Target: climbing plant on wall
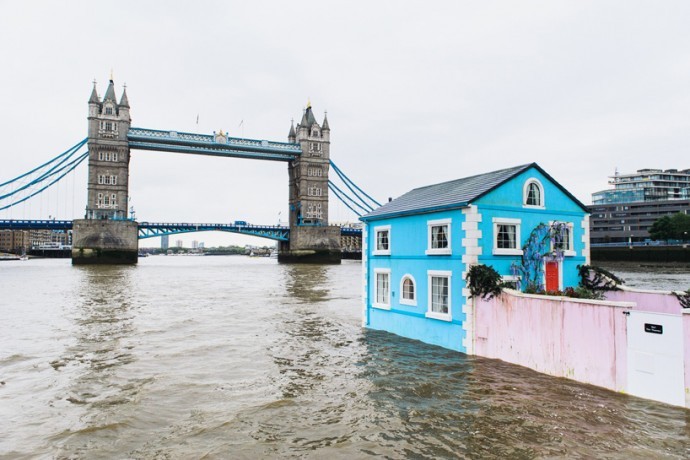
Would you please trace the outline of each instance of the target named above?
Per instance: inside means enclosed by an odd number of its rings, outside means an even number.
[[[542,292],[544,288],[544,261],[560,261],[564,258],[565,240],[568,230],[568,223],[556,221],[550,224],[541,223],[534,228],[522,249],[522,255],[520,263],[513,263],[511,267],[512,273],[519,278],[519,288],[525,292]]]

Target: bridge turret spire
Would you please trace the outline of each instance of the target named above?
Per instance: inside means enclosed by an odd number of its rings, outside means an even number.
[[[120,101],[119,106],[130,108],[129,103],[126,91],[126,84],[123,89],[123,92]]]
[[[325,131],[327,130],[330,131],[329,122],[328,124],[327,116],[327,112],[324,112],[324,120],[322,124],[322,130]]]
[[[99,104],[100,102],[97,92],[96,85],[96,81],[94,78],[93,85],[94,85],[92,91],[91,95],[89,99],[89,104]]]
[[[296,134],[294,126],[294,120],[295,119],[291,120],[291,125],[288,137],[288,141],[294,143],[296,140]]]
[[[114,86],[114,82],[112,79],[109,81],[109,85],[105,94],[104,98],[104,102],[109,100],[114,102],[117,103],[115,93]]]

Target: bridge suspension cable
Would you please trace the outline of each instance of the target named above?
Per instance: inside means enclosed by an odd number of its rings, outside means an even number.
[[[84,139],[67,150],[45,163],[0,185],[0,211],[10,208],[26,201],[39,194],[54,185],[71,172],[88,157],[88,151],[83,153],[78,154],[79,149],[86,144],[87,139]],[[3,194],[3,189],[8,191]]]
[[[365,192],[358,186],[346,175],[340,169],[332,160],[330,164],[336,174],[345,185],[350,192],[350,194],[340,188],[329,180],[328,186],[335,196],[353,212],[360,217],[365,213],[371,212],[377,207],[382,205]],[[359,208],[362,212],[355,210],[353,206]]]

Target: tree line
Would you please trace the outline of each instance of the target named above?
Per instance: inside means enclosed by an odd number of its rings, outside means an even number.
[[[687,241],[690,237],[690,215],[680,212],[670,216],[664,216],[656,220],[649,229],[649,234],[653,240],[678,240]]]

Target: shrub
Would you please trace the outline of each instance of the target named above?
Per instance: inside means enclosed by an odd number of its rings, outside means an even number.
[[[471,266],[466,277],[466,281],[472,297],[479,297],[488,300],[502,292],[502,279],[499,273],[491,266],[481,264]]]
[[[587,265],[578,265],[577,267],[580,280],[579,286],[580,286],[590,291],[600,291],[598,292],[619,290],[618,285],[624,284],[626,282],[607,270],[599,267]]]

